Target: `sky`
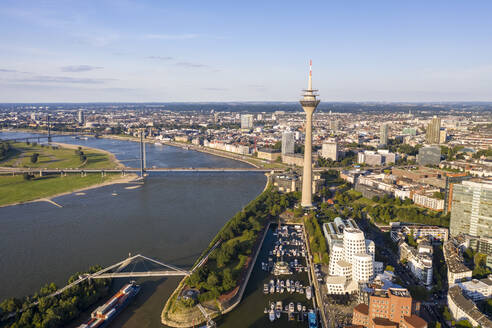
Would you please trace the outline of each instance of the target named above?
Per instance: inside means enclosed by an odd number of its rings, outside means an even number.
[[[1,0],[0,8],[0,102],[158,102],[257,101],[297,101],[307,84],[309,58],[313,60],[313,86],[318,89],[322,101],[373,101],[394,102],[465,101],[492,101],[492,1],[416,1],[287,1],[191,1],[146,0],[46,1]]]

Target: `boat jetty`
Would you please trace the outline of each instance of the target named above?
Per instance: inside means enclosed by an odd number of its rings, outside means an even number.
[[[267,275],[263,282],[263,292],[265,296],[265,307],[264,312],[270,322],[279,321],[297,321],[299,327],[318,327],[316,310],[314,300],[314,292],[311,283],[310,271],[308,267],[306,243],[303,231],[303,226],[299,225],[281,225],[280,222],[278,226],[273,227],[273,244],[263,246],[265,247],[271,247],[263,258],[257,258],[261,263],[261,268]]]

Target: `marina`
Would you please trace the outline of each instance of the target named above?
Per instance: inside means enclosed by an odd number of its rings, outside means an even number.
[[[243,299],[238,307],[218,322],[218,327],[233,327],[235,319],[240,317],[240,313],[245,311],[251,315],[247,318],[243,318],[249,326],[274,327],[319,327],[316,308],[314,301],[314,293],[306,257],[307,253],[302,225],[283,225],[271,224],[254,268]]]

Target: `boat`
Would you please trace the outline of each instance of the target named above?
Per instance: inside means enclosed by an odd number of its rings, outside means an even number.
[[[124,286],[111,298],[105,303],[94,310],[91,314],[91,318],[85,323],[81,324],[78,328],[102,328],[107,327],[112,320],[129,304],[140,291],[140,286],[133,281]]]
[[[318,328],[317,320],[316,315],[313,310],[310,310],[308,314],[308,316],[309,328]]]
[[[269,312],[269,319],[272,323],[275,319],[275,312],[272,308]]]
[[[312,291],[311,286],[308,286],[306,289],[306,297],[309,301],[311,299],[312,295]]]

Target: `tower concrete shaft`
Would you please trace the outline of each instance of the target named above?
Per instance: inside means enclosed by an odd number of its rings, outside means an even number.
[[[317,98],[316,90],[312,90],[312,77],[311,60],[310,63],[310,69],[309,74],[308,89],[304,91],[303,99],[299,101],[306,114],[305,131],[305,138],[304,161],[302,184],[302,194],[301,207],[312,207],[312,135],[312,116],[320,101]]]

